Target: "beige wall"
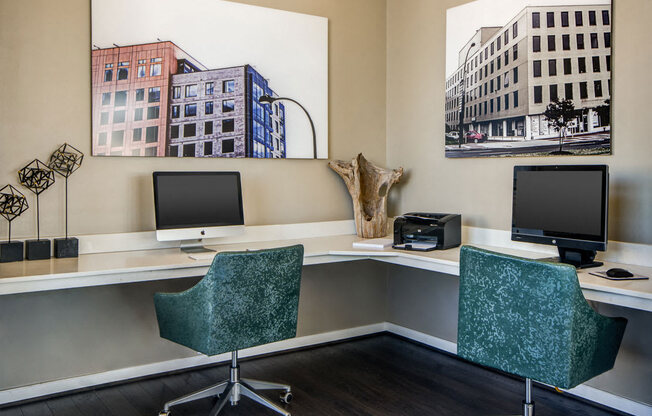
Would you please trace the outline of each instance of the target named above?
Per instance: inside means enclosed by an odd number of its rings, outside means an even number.
[[[447,160],[443,152],[445,10],[464,1],[380,0],[244,0],[240,2],[329,17],[329,158],[346,160],[361,151],[372,161],[394,167],[400,165],[407,169],[403,183],[393,189],[390,198],[390,214],[412,210],[461,212],[466,224],[505,230],[510,227],[512,166],[518,164],[581,163],[608,163],[612,171],[610,239],[652,244],[652,161],[652,141],[645,127],[647,100],[652,89],[645,79],[652,62],[645,24],[652,13],[652,3],[644,0],[618,0],[614,7],[613,119],[613,155],[601,157],[527,158]],[[36,157],[44,159],[65,140],[90,153],[89,4],[87,0],[1,2],[0,8],[0,184],[17,183],[16,170]],[[344,219],[352,217],[350,200],[340,179],[327,168],[325,161],[295,160],[179,160],[140,158],[94,158],[87,156],[83,168],[70,179],[70,231],[74,234],[85,234],[149,230],[154,229],[150,172],[157,170],[241,170],[243,177],[246,222],[251,225]],[[63,182],[59,182],[42,196],[42,234],[59,236],[63,231]],[[31,209],[14,223],[15,236],[27,237],[35,234],[35,209]],[[6,234],[6,221],[0,221],[0,237]]]
[[[511,183],[514,164],[606,164],[610,165],[611,183],[609,238],[613,240],[652,244],[652,139],[648,120],[652,87],[648,81],[652,60],[649,22],[652,15],[652,3],[648,0],[614,0],[613,27],[613,152],[612,156],[528,158],[446,159],[444,155],[444,103],[446,8],[466,3],[460,0],[387,0],[387,165],[404,166],[408,171],[403,186],[396,187],[392,199],[393,215],[413,210],[462,213],[465,224],[496,229],[509,230],[511,226]]]
[[[69,142],[88,155],[90,150],[90,0],[0,0],[0,187],[9,182],[17,186],[17,170],[35,158],[46,160],[51,152],[64,142]],[[158,170],[238,170],[242,172],[246,223],[251,225],[333,220],[352,218],[351,201],[340,178],[328,168],[325,160],[264,160],[117,158],[86,157],[83,166],[70,180],[70,233],[89,234],[154,230],[151,172]],[[385,1],[373,0],[247,0],[246,3],[323,16],[329,18],[329,159],[349,159],[362,150],[368,159],[385,164]],[[41,235],[61,235],[63,231],[63,181],[59,181],[41,196]],[[35,236],[35,209],[31,209],[13,223],[15,237]],[[0,238],[5,238],[7,226],[4,220],[0,222]],[[29,195],[30,205],[35,206],[34,197]]]

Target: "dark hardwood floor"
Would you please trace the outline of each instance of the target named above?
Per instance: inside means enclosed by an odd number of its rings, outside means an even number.
[[[389,416],[480,415],[517,414],[521,411],[524,385],[522,381],[464,362],[454,357],[388,334],[375,336],[293,352],[241,361],[241,372],[244,377],[287,383],[292,386],[294,399],[286,408],[295,416]],[[228,365],[220,365],[207,368],[101,388],[49,399],[0,410],[0,416],[40,416],[44,415],[81,416],[156,416],[165,401],[181,396],[227,378]],[[534,390],[537,416],[556,415],[585,415],[595,416],[619,414],[537,386]],[[244,398],[237,407],[227,406],[220,415],[228,416],[270,416],[276,414]],[[172,416],[207,415],[213,404],[214,398],[172,407]],[[269,391],[266,396],[277,400],[277,393]]]

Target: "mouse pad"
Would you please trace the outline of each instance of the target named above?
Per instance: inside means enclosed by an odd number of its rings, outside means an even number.
[[[589,274],[603,278],[611,280],[646,280],[650,278],[648,277],[636,274],[633,273],[633,276],[629,277],[613,277],[607,276],[606,271],[599,271],[595,272],[590,272]]]

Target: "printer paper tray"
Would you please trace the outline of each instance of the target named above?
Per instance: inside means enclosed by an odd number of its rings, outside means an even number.
[[[431,251],[437,249],[437,243],[415,242],[411,242],[407,243],[399,244],[391,246],[397,250],[398,249],[414,251]]]

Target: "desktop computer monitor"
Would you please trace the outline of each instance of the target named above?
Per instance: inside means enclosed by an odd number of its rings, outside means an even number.
[[[607,242],[608,190],[609,182],[607,165],[557,165],[553,166],[515,166],[513,184],[512,240],[557,245],[561,262],[571,264],[579,268],[594,267],[603,264],[594,261],[596,250],[605,251]]]
[[[205,251],[201,245],[201,239],[236,235],[244,232],[244,224],[240,176],[239,172],[153,172],[153,178],[157,240],[161,241],[182,240],[181,249],[190,252]]]

